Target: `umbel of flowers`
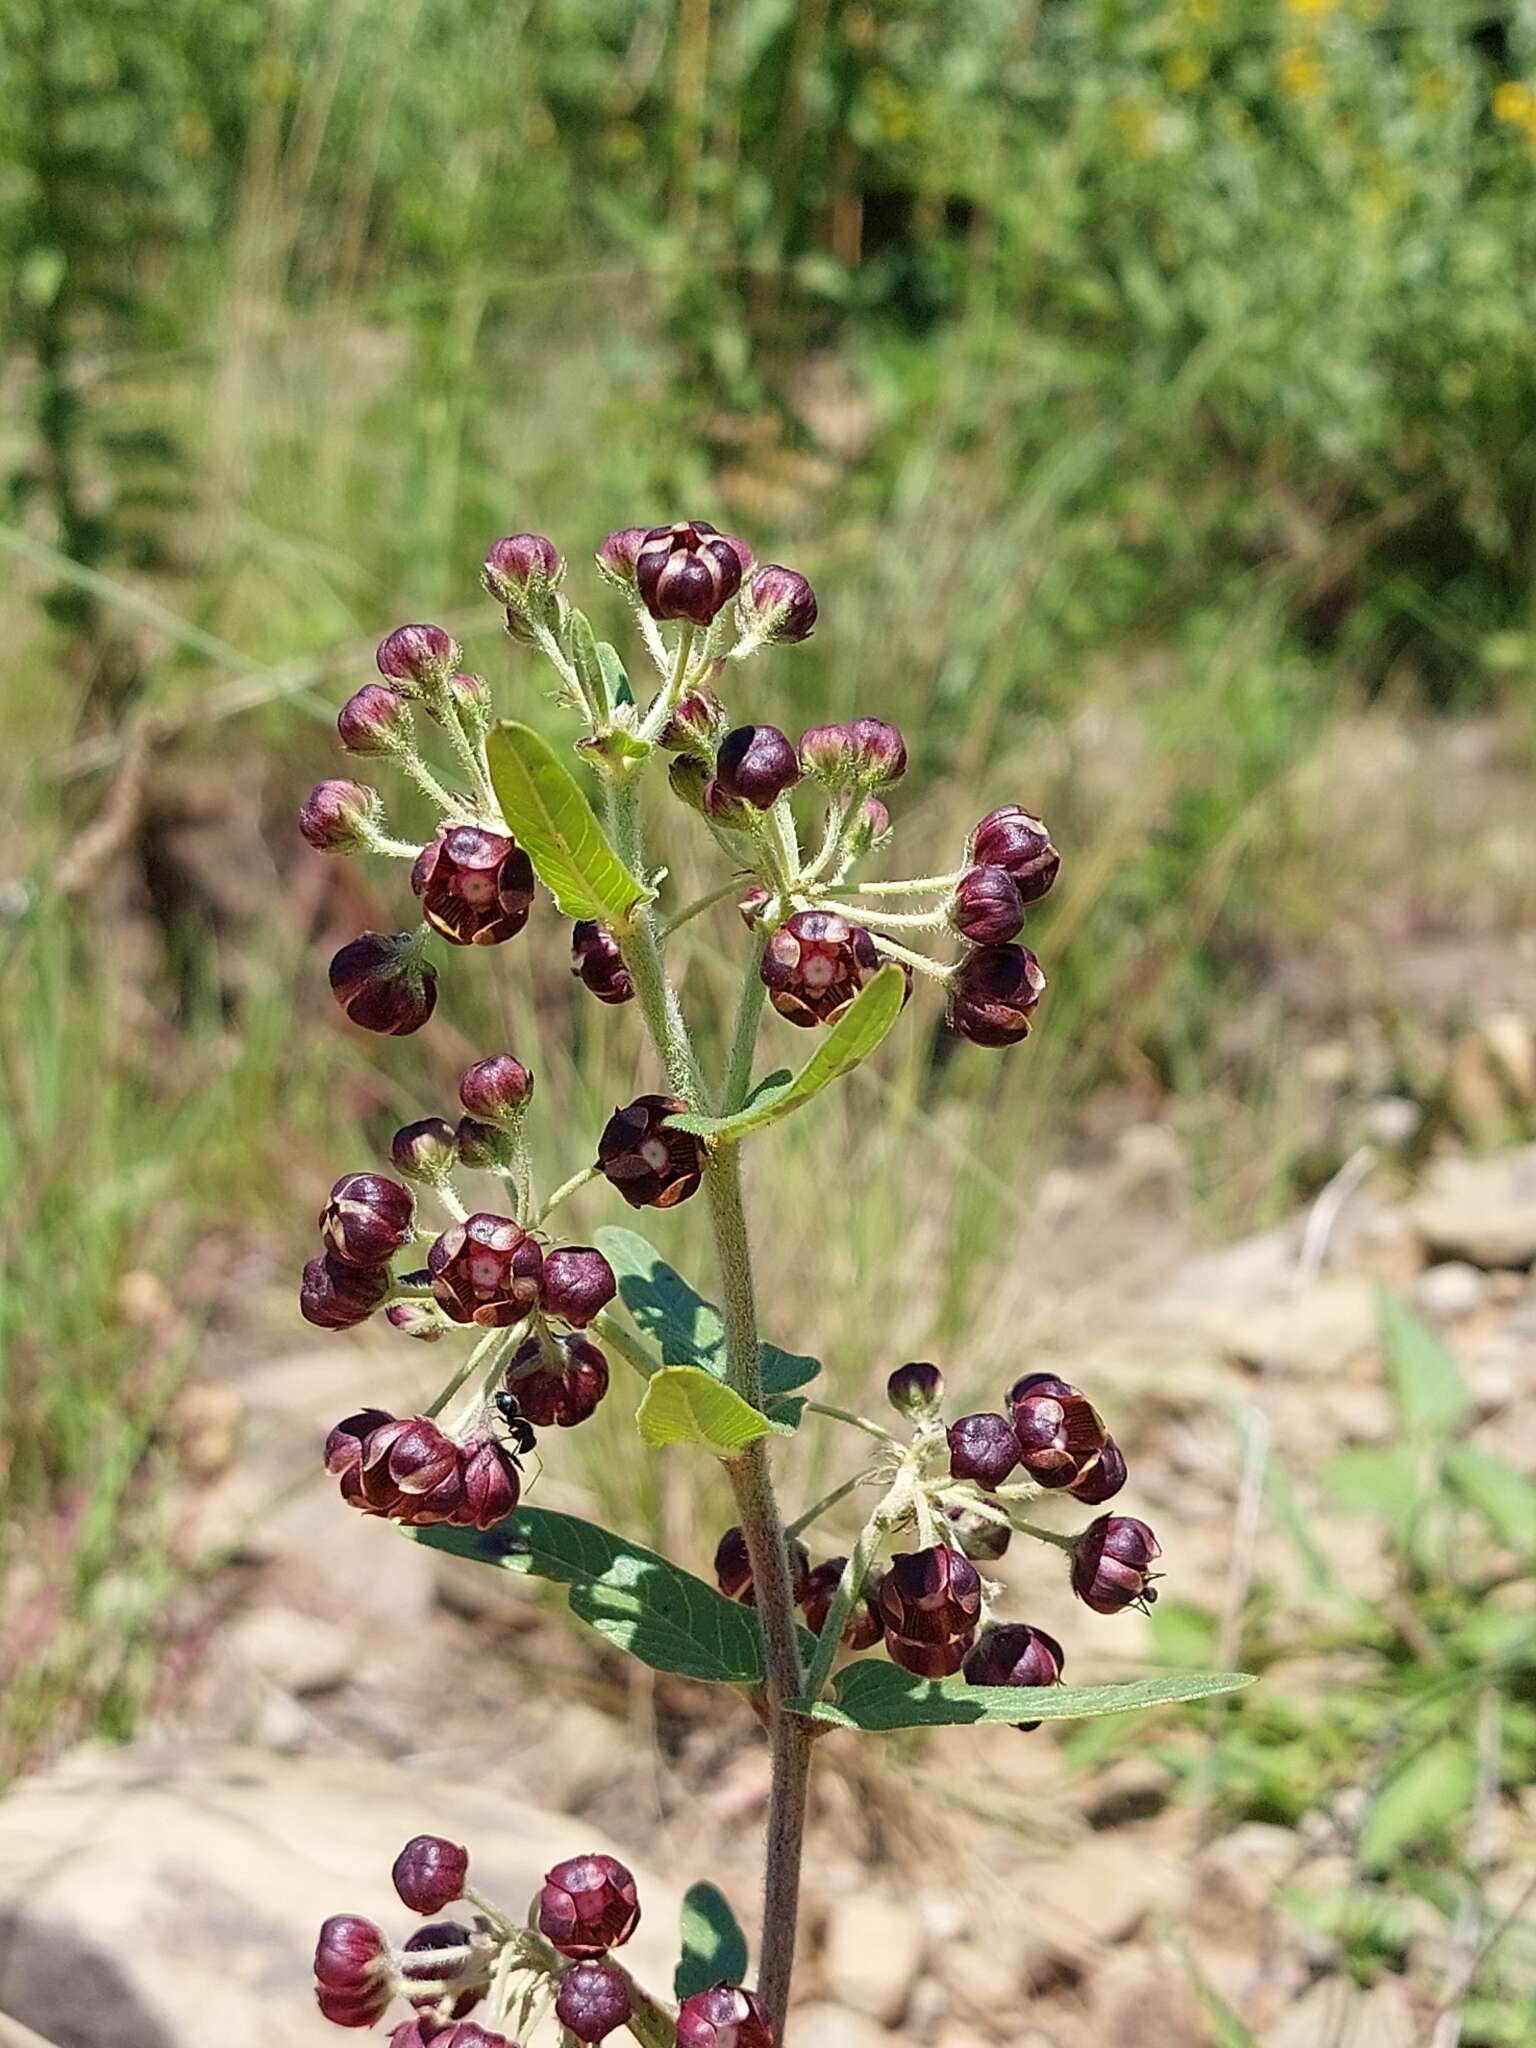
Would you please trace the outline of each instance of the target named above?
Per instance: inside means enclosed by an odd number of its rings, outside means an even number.
[[[299,1303],[312,1324],[339,1331],[381,1315],[402,1337],[459,1348],[416,1414],[363,1406],[331,1427],[323,1455],[347,1505],[487,1564],[516,1563],[569,1585],[582,1616],[655,1666],[741,1687],[767,1727],[773,1762],[757,1987],[738,1984],[744,1944],[681,1957],[672,2004],[644,1990],[616,1958],[640,1912],[630,1872],[597,1853],[558,1865],[524,1921],[469,1888],[467,1852],[433,1836],[408,1844],[394,1870],[401,1899],[432,1921],[397,1948],[373,1924],[345,1915],[326,1923],[315,1962],[320,2008],[343,2027],[380,2025],[397,1999],[414,2009],[390,2036],[396,2048],[503,2048],[552,2010],[566,2047],[625,2029],[646,2048],[775,2048],[787,2024],[810,1750],[830,1731],[981,1718],[1027,1728],[1078,1710],[1053,1636],[999,1612],[1004,1590],[987,1574],[1019,1532],[1065,1551],[1072,1590],[1099,1615],[1150,1604],[1159,1545],[1144,1521],[1103,1511],[1071,1534],[1032,1519],[1042,1500],[1101,1510],[1127,1484],[1126,1462],[1087,1395],[1045,1371],[1016,1377],[996,1410],[946,1419],[939,1369],[910,1363],[890,1375],[897,1430],[802,1394],[821,1366],[761,1341],[739,1159],[743,1145],[869,1057],[921,982],[935,985],[948,1031],[980,1048],[1007,1048],[1028,1038],[1046,977],[1020,933],[1061,868],[1048,828],[1021,803],[1004,803],[976,822],[950,871],[909,879],[867,875],[894,840],[893,802],[909,758],[903,734],[877,715],[788,734],[726,708],[753,657],[809,638],[819,606],[808,580],[698,520],[609,534],[596,565],[630,602],[649,690],[565,597],[566,562],[546,537],[518,533],[490,547],[482,577],[514,643],[544,663],[573,745],[565,757],[527,723],[493,720],[492,693],[446,630],[426,623],[396,628],[337,722],[343,748],[393,767],[439,814],[425,845],[392,832],[379,791],[351,778],[321,782],[301,811],[301,832],[319,850],[402,860],[418,916],[403,931],[359,933],[331,961],[331,989],[353,1023],[388,1035],[415,1033],[434,1015],[441,949],[508,945],[539,915],[568,921],[573,974],[596,1001],[630,1011],[653,1051],[656,1083],[590,1132],[553,1191],[535,1187],[527,1138],[536,1080],[512,1052],[490,1052],[461,1075],[456,1115],[427,1114],[396,1132],[387,1165],[345,1172],[326,1196]],[[739,1517],[719,1540],[712,1586],[615,1536],[523,1503],[527,1457],[540,1433],[579,1427],[614,1390],[615,1363],[638,1374],[642,1444],[688,1443],[721,1460]],[[711,1349],[670,1324],[665,1299],[686,1286],[632,1229],[603,1228],[596,1246],[564,1241],[558,1212],[571,1193],[599,1179],[633,1212],[706,1200],[721,1274],[720,1342]],[[706,1075],[669,963],[688,923],[727,897],[736,901],[742,982],[722,1073]],[[852,1427],[868,1454],[860,1470],[786,1524],[772,1483],[770,1444],[812,1419]],[[640,792],[648,775],[664,782],[677,828],[714,844],[722,883],[681,907],[660,901],[664,863],[644,841]],[[820,1044],[797,1076],[753,1084],[758,1041],[766,1013]],[[814,1561],[803,1537],[857,1490],[872,1500],[847,1553]],[[705,1620],[683,1662],[643,1628],[648,1598]],[[1219,1674],[1129,1688],[1123,1706],[1202,1695],[1242,1682]],[[458,1184],[462,1169],[492,1176],[499,1194],[473,1211]]]

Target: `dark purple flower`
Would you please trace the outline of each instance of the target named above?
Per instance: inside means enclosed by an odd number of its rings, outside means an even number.
[[[887,1397],[899,1413],[914,1421],[925,1420],[937,1415],[944,1399],[944,1379],[936,1365],[924,1362],[911,1362],[901,1366],[891,1373],[887,1382]]]
[[[856,746],[852,732],[846,724],[832,723],[807,729],[800,737],[798,757],[804,773],[834,789],[850,788],[856,779]]]
[[[627,1978],[619,1967],[602,1959],[578,1962],[562,1977],[555,2007],[556,2016],[567,2032],[583,2043],[599,2043],[630,2019],[631,2003]]]
[[[343,705],[337,719],[337,728],[342,745],[349,753],[366,756],[392,754],[411,742],[413,735],[413,718],[407,702],[400,692],[381,683],[369,683],[358,689]]]
[[[632,593],[636,583],[636,565],[642,547],[653,528],[629,527],[607,534],[596,555],[599,568],[608,579]]]
[[[539,1243],[511,1219],[482,1211],[450,1227],[429,1248],[427,1262],[437,1303],[453,1321],[488,1327],[508,1327],[522,1321],[538,1299],[543,1257]]]
[[[381,642],[377,651],[377,666],[385,679],[399,686],[411,686],[405,693],[434,692],[462,665],[462,653],[456,641],[441,627],[431,624],[409,624],[396,629]]]
[[[299,812],[299,831],[307,843],[318,851],[354,854],[368,849],[383,812],[377,792],[353,780],[331,779],[317,784]]]
[[[972,1480],[989,1490],[1003,1484],[1020,1462],[1019,1440],[1009,1419],[997,1413],[980,1413],[959,1418],[948,1430],[952,1477],[958,1480]]]
[[[848,1562],[846,1557],[838,1556],[827,1560],[808,1573],[797,1597],[808,1629],[819,1638],[827,1624],[832,1604]],[[854,1652],[867,1650],[882,1639],[883,1627],[877,1600],[878,1578],[873,1584],[868,1579],[856,1597],[841,1636],[843,1646]]]
[[[730,731],[720,743],[715,763],[714,786],[721,796],[751,805],[756,810],[767,810],[783,794],[799,781],[801,772],[795,749],[782,731],[772,725],[745,725]]]
[[[701,1183],[706,1154],[704,1140],[693,1134],[669,1127],[664,1120],[687,1109],[679,1098],[646,1094],[613,1113],[600,1137],[596,1165],[631,1207],[671,1208],[692,1197]]]
[[[789,1022],[805,1028],[835,1023],[884,963],[871,934],[833,911],[808,910],[795,913],[770,937],[759,970],[774,1009]]]
[[[550,594],[564,578],[564,562],[553,542],[538,533],[524,533],[497,539],[488,550],[482,570],[482,582],[488,594],[500,604],[517,612],[543,612]]]
[[[1107,1437],[1096,1461],[1070,1489],[1074,1498],[1086,1505],[1100,1505],[1117,1495],[1126,1483],[1128,1475],[1126,1461],[1113,1437]]]
[[[457,1158],[454,1128],[441,1118],[429,1117],[400,1128],[395,1134],[391,1146],[391,1161],[405,1177],[430,1183],[442,1180],[451,1172]]]
[[[503,1385],[514,1396],[525,1419],[537,1428],[574,1427],[590,1418],[606,1394],[611,1381],[606,1356],[596,1344],[582,1334],[565,1335],[540,1331],[520,1343],[505,1371]]]
[[[712,691],[700,685],[680,697],[659,737],[660,746],[669,751],[687,753],[712,762],[720,741],[727,730],[724,708]]]
[[[955,930],[977,947],[1001,946],[1016,937],[1025,920],[1025,905],[1014,880],[1007,870],[997,866],[982,866],[969,869],[957,885],[949,907],[949,921]]]
[[[565,1245],[545,1253],[540,1286],[540,1306],[545,1314],[578,1329],[585,1329],[614,1298],[617,1290],[612,1268],[602,1253],[591,1247]]]
[[[1104,1448],[1107,1434],[1098,1413],[1081,1394],[1055,1392],[1037,1387],[1026,1392],[1013,1404],[1012,1419],[1020,1450],[1020,1461],[1026,1474],[1040,1486],[1054,1490],[1075,1486],[1089,1471]]]
[[[794,644],[808,639],[817,622],[818,606],[813,588],[803,574],[777,564],[766,564],[756,570],[743,594],[742,607],[749,624],[758,637],[769,644]]]
[[[895,725],[878,718],[867,717],[854,720],[849,727],[854,775],[858,782],[867,787],[880,787],[896,781],[906,772],[907,750],[903,735]]]
[[[362,1267],[343,1262],[328,1254],[310,1259],[303,1269],[300,1293],[300,1309],[304,1319],[319,1328],[336,1330],[353,1327],[368,1319],[390,1290],[391,1280],[387,1266]]]
[[[756,1606],[755,1586],[745,1534],[739,1526],[727,1530],[718,1543],[714,1560],[716,1580],[721,1591],[729,1598],[747,1606]],[[804,1597],[810,1574],[809,1554],[804,1544],[796,1540],[788,1545],[788,1567],[792,1594],[797,1603]]]
[[[1015,804],[997,808],[980,821],[969,839],[968,858],[976,864],[1002,866],[1014,879],[1026,906],[1042,898],[1054,884],[1061,860],[1042,821]]]
[[[572,971],[598,1000],[610,1005],[622,1005],[634,999],[634,986],[618,944],[607,927],[596,921],[582,920],[574,924],[572,934]]]
[[[365,932],[339,949],[330,962],[329,981],[336,1000],[351,1021],[365,1029],[389,1035],[410,1035],[424,1026],[433,1013],[437,999],[437,971],[423,958],[417,935]]]
[[[1077,1537],[1072,1554],[1071,1583],[1076,1596],[1098,1614],[1113,1614],[1133,1605],[1148,1606],[1157,1599],[1149,1568],[1161,1553],[1161,1547],[1147,1523],[1135,1518],[1106,1515],[1099,1517]]]
[[[969,954],[956,968],[950,985],[949,1020],[952,1030],[976,1045],[995,1048],[1017,1043],[1029,1035],[1030,1019],[1045,986],[1045,975],[1031,950],[1015,944],[982,948]]]
[[[880,1588],[879,1603],[888,1655],[901,1667],[923,1677],[940,1678],[956,1674],[975,1633],[981,1609],[981,1582],[973,1564],[957,1551],[943,1545],[895,1555]]]
[[[441,1911],[462,1897],[468,1869],[468,1850],[441,1837],[421,1834],[408,1841],[395,1860],[391,1878],[402,1902],[413,1911],[426,1916]]]
[[[599,1956],[629,1941],[641,1915],[635,1881],[629,1869],[611,1855],[595,1852],[561,1861],[548,1872],[538,1902],[538,1930],[564,1955],[576,1959]]]
[[[472,1117],[491,1123],[512,1123],[518,1119],[532,1097],[534,1082],[533,1074],[509,1053],[490,1056],[475,1063],[462,1074],[458,1087],[459,1101]]]
[[[317,2001],[322,2015],[342,2027],[368,2027],[381,2019],[393,1996],[393,1975],[384,1938],[377,1925],[359,1916],[343,1914],[330,1917],[321,1926],[314,1959]]]
[[[676,2048],[775,2048],[776,2033],[758,1996],[739,1987],[722,1984],[695,1994],[683,2002],[678,2015],[675,2038]]]
[[[499,944],[513,937],[525,927],[534,897],[534,875],[530,860],[514,838],[471,826],[445,827],[420,853],[411,871],[412,888],[422,902],[423,915],[432,928],[456,945]]]
[[[648,530],[636,554],[634,574],[637,591],[650,614],[659,621],[684,620],[696,626],[708,626],[727,601],[737,593],[752,553],[739,539],[721,534],[708,522],[696,521]]]
[[[966,1681],[972,1685],[1029,1688],[1050,1687],[1060,1682],[1065,1660],[1061,1646],[1051,1635],[1028,1625],[1003,1625],[987,1628],[965,1659],[962,1669]],[[1039,1727],[1038,1720],[1015,1724],[1025,1733]]]
[[[460,1989],[455,1981],[463,1974],[464,1962],[457,1958],[445,1962],[441,1952],[466,1948],[471,1942],[471,1929],[460,1923],[440,1920],[417,1930],[403,1943],[404,1954],[414,1959],[403,1964],[401,1987],[406,1997],[426,2016],[443,2023],[460,2019],[477,2004],[484,1993],[484,1983],[472,1983]],[[445,1982],[451,1987],[446,1991],[412,1988],[413,1983],[420,1987]]]
[[[414,1238],[415,1201],[408,1189],[384,1176],[369,1172],[358,1172],[344,1176],[334,1184],[318,1221],[329,1253],[344,1264],[361,1268],[385,1265]]]

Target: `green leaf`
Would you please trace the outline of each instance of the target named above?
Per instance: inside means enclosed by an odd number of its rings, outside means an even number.
[[[971,1686],[961,1679],[924,1680],[883,1661],[865,1659],[846,1666],[834,1682],[834,1702],[792,1702],[793,1710],[815,1720],[872,1731],[890,1731],[909,1727],[1066,1719],[1134,1710],[1202,1699],[1239,1690],[1254,1682],[1251,1676],[1238,1673],[1181,1673],[1134,1682],[1085,1687],[1056,1687],[1029,1689]]]
[[[606,839],[591,806],[575,778],[544,739],[531,728],[515,721],[500,721],[486,741],[492,782],[505,819],[565,916],[623,925],[636,905],[653,895],[619,860]]]
[[[522,1508],[488,1532],[437,1526],[408,1532],[429,1548],[568,1586],[571,1611],[615,1646],[656,1670],[708,1682],[749,1686],[763,1682],[764,1666],[756,1620],[752,1612],[656,1554],[581,1519],[545,1510]]]
[[[696,1366],[665,1367],[649,1379],[636,1417],[641,1437],[650,1448],[657,1449],[680,1443],[696,1444],[723,1458],[734,1457],[764,1435],[792,1433],[789,1427],[774,1421],[756,1409],[714,1375]]]
[[[719,1983],[740,1983],[745,1978],[748,1965],[747,1941],[724,1894],[710,1882],[698,1882],[683,1897],[681,1913],[682,1954],[674,1975],[674,1996],[680,2002]]]
[[[609,706],[607,682],[600,660],[594,632],[585,614],[572,608],[567,614],[564,637],[567,651],[589,702],[597,709],[600,721],[605,717]]]
[[[1413,1509],[1419,1489],[1418,1464],[1411,1452],[1402,1446],[1366,1447],[1347,1448],[1326,1459],[1318,1470],[1317,1481],[1345,1513],[1375,1516],[1396,1522]]]
[[[1471,1752],[1457,1740],[1447,1736],[1418,1753],[1385,1784],[1367,1813],[1358,1844],[1359,1860],[1364,1868],[1379,1871],[1390,1867],[1406,1849],[1429,1838],[1437,1838],[1469,1808],[1475,1790],[1476,1766]]]
[[[596,1232],[597,1242],[615,1272],[621,1299],[638,1326],[656,1343],[667,1365],[695,1365],[722,1381],[725,1375],[725,1336],[720,1311],[692,1288],[641,1234],[618,1226],[604,1226]],[[765,1399],[768,1403],[811,1383],[821,1371],[820,1361],[764,1342],[759,1349]]]
[[[1468,1399],[1456,1361],[1437,1336],[1396,1297],[1382,1290],[1378,1296],[1378,1325],[1389,1379],[1404,1426],[1412,1433],[1431,1434],[1453,1428],[1467,1412]]]
[[[782,1120],[869,1057],[893,1026],[906,998],[906,981],[901,969],[892,963],[881,968],[822,1039],[820,1045],[798,1075],[775,1075],[757,1084],[743,1108],[722,1118],[687,1112],[668,1119],[669,1125],[730,1143]]]
[[[597,644],[596,655],[610,703],[614,706],[634,703],[633,694],[621,657],[612,643],[602,642]]]
[[[1445,1456],[1446,1473],[1455,1492],[1488,1523],[1496,1536],[1520,1552],[1536,1550],[1536,1485],[1505,1461],[1468,1443],[1452,1445]]]

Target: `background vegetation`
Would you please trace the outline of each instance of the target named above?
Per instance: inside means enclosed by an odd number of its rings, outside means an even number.
[[[321,947],[391,889],[303,858],[287,820],[332,756],[327,721],[401,617],[445,617],[513,703],[525,675],[473,588],[484,541],[521,525],[550,531],[577,561],[607,528],[687,508],[732,524],[823,588],[825,627],[767,680],[775,722],[877,710],[921,735],[902,830],[942,866],[979,810],[1016,796],[1047,812],[1070,862],[1034,940],[1054,975],[1048,1029],[1007,1067],[949,1056],[924,1025],[816,1132],[788,1126],[759,1193],[775,1258],[819,1257],[816,1346],[831,1356],[955,1355],[1039,1177],[1130,1101],[1174,1122],[1214,1230],[1256,1226],[1319,1186],[1353,1145],[1368,1097],[1405,1094],[1477,1140],[1513,1134],[1520,1116],[1448,1086],[1446,1061],[1474,986],[1405,972],[1409,941],[1469,933],[1495,962],[1536,901],[1515,833],[1528,797],[1536,636],[1536,15],[1490,0],[219,0],[13,0],[0,35],[0,271],[5,275],[3,684],[6,1289],[0,1308],[0,1572],[15,1616],[0,1761],[14,1766],[84,1727],[129,1730],[161,1672],[170,1403],[196,1355],[270,1340],[316,1188],[401,1119],[442,1103],[467,1035],[541,1044],[546,1136],[562,1170],[607,1107],[586,1077],[632,1035],[565,994],[559,935],[546,931],[490,976],[448,967],[444,1029],[380,1057],[340,1027],[324,996]],[[828,1268],[807,1187],[832,1155],[860,1190]],[[1487,776],[1461,820],[1442,783],[1441,734],[1471,734]],[[1344,1038],[1351,1060],[1323,1071],[1308,1048]]]

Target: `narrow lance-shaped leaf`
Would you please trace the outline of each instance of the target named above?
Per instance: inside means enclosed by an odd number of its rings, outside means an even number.
[[[881,968],[822,1039],[818,1049],[798,1074],[760,1083],[743,1109],[717,1118],[692,1112],[669,1118],[670,1125],[727,1143],[769,1126],[806,1104],[832,1083],[863,1062],[878,1047],[894,1023],[905,1001],[906,980],[899,966],[889,964]]]
[[[636,1418],[642,1440],[653,1449],[686,1442],[706,1449],[721,1458],[734,1457],[765,1435],[792,1433],[789,1425],[772,1421],[711,1373],[695,1366],[665,1367],[648,1381]]]
[[[1457,1363],[1440,1339],[1396,1297],[1382,1290],[1378,1297],[1378,1322],[1388,1376],[1403,1422],[1410,1431],[1428,1434],[1453,1428],[1467,1412],[1468,1400]]]
[[[614,1271],[625,1308],[659,1349],[667,1365],[696,1365],[722,1380],[725,1375],[725,1336],[720,1312],[685,1280],[640,1233],[619,1226],[603,1226],[595,1238]],[[811,1383],[821,1371],[820,1362],[811,1356],[793,1353],[765,1341],[759,1348],[764,1396],[771,1401]]]
[[[1069,1719],[1129,1711],[1208,1698],[1242,1689],[1254,1681],[1249,1675],[1237,1673],[1178,1673],[1139,1681],[1082,1687],[1055,1686],[1038,1688],[978,1687],[959,1679],[925,1680],[877,1659],[864,1659],[848,1665],[836,1678],[832,1702],[792,1702],[794,1711],[834,1725],[884,1732],[910,1727],[992,1722],[1016,1725],[1022,1721]]]
[[[573,774],[538,733],[516,721],[502,721],[493,728],[486,743],[492,781],[506,824],[525,849],[537,873],[550,890],[562,915],[623,926],[634,908],[653,894],[624,866],[607,841],[593,809]]]
[[[650,1551],[580,1519],[546,1510],[523,1508],[487,1532],[436,1526],[409,1532],[422,1545],[471,1560],[568,1586],[571,1611],[615,1646],[656,1670],[708,1682],[751,1686],[761,1683],[765,1670],[756,1620],[751,1610],[728,1600],[714,1588]]]
[[[584,613],[573,609],[568,614],[566,628],[567,649],[589,702],[594,706],[600,722],[605,719],[610,707],[606,677],[599,658],[598,647],[591,624]]]

